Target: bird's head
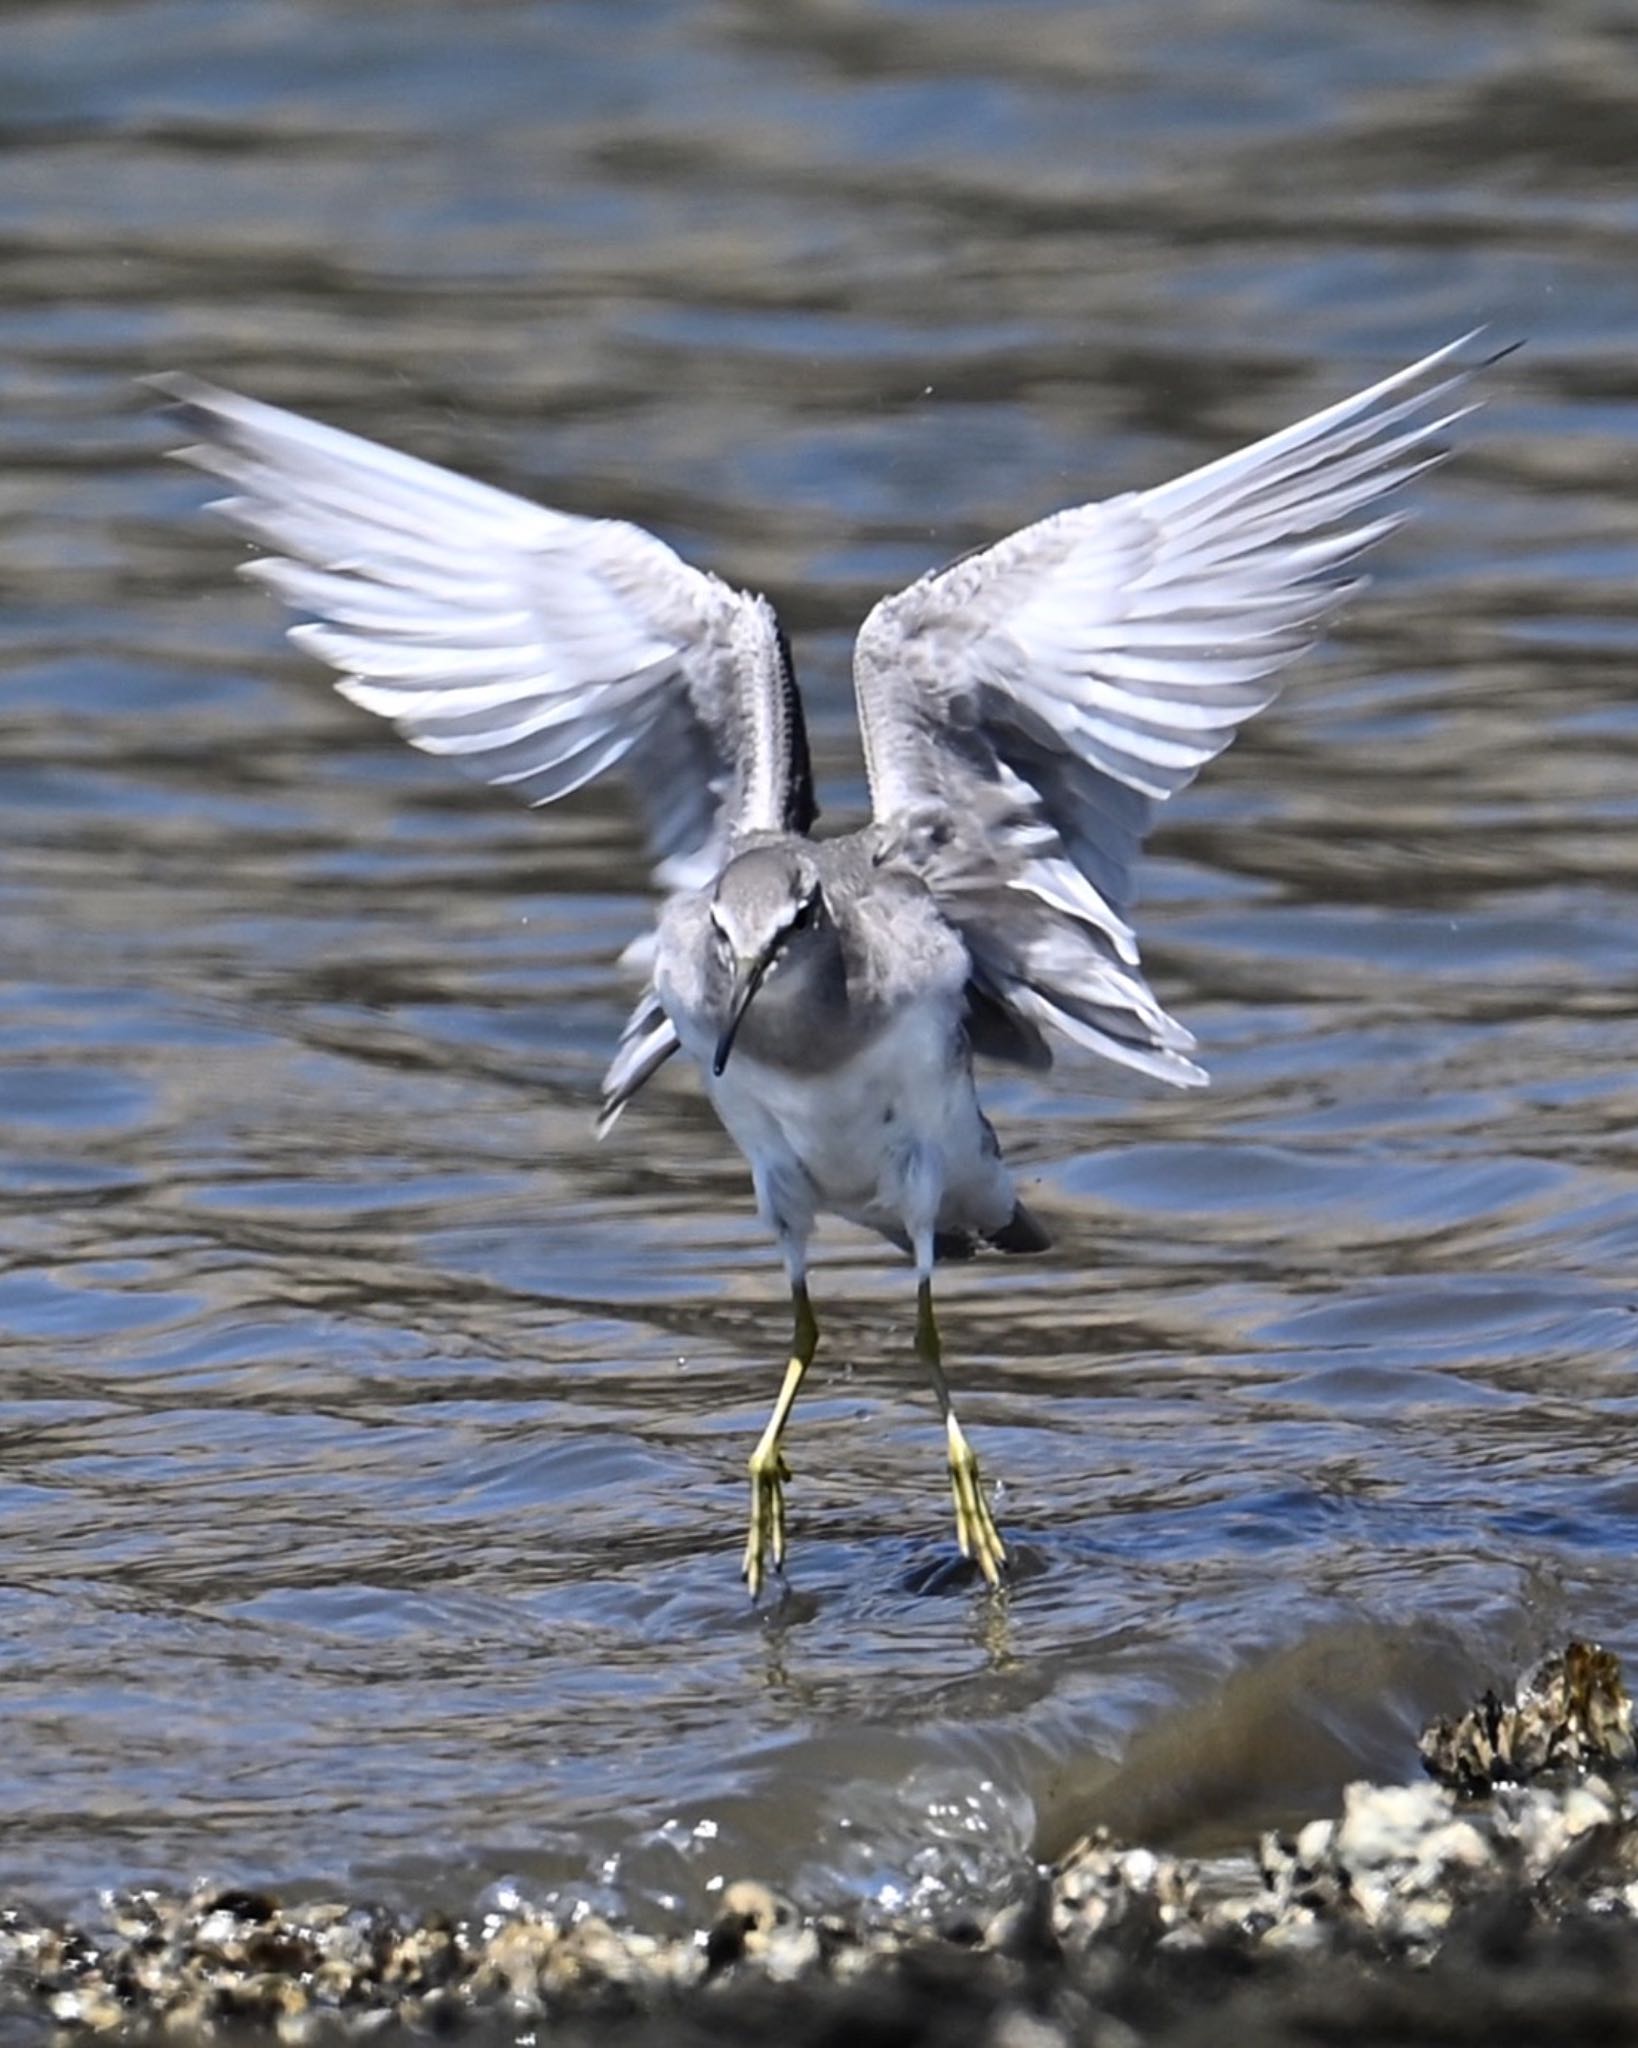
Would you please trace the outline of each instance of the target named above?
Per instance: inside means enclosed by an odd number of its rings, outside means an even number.
[[[824,897],[817,865],[806,848],[790,845],[750,847],[733,858],[720,873],[710,905],[710,922],[719,963],[728,983],[727,1006],[713,1061],[713,1073],[722,1075],[748,1008],[766,982],[777,976],[796,995],[800,985],[839,957],[838,941]]]

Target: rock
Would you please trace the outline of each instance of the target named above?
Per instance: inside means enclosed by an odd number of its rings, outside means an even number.
[[[1563,1652],[1546,1659],[1519,1682],[1509,1703],[1490,1691],[1458,1718],[1436,1720],[1423,1735],[1419,1747],[1425,1768],[1440,1781],[1472,1795],[1498,1784],[1527,1782],[1554,1771],[1631,1766],[1638,1756],[1632,1703],[1627,1694],[1617,1658],[1599,1646],[1572,1640]]]

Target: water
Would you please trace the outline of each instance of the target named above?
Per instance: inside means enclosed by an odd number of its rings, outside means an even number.
[[[1354,1773],[1406,1770],[1418,1720],[1576,1627],[1637,1650],[1634,1261],[1638,553],[1638,204],[1630,177],[1638,34],[1622,9],[1279,0],[1009,7],[857,0],[526,6],[314,0],[50,0],[11,11],[0,91],[0,722],[0,1333],[0,1890],[74,1904],[105,1883],[216,1872],[458,1903],[507,1878],[664,1917],[750,1869],[809,1896],[944,1904],[1093,1821],[1196,1843],[1308,1811]],[[1062,503],[1161,478],[1347,391],[1482,319],[1525,339],[1335,645],[1167,820],[1146,875],[1147,952],[1162,996],[1199,1031],[1215,1088],[1143,1097],[1077,1073],[995,1085],[995,1114],[1059,1246],[1044,1262],[954,1270],[943,1287],[951,1369],[1021,1567],[1001,1606],[954,1576],[938,1433],[909,1354],[909,1276],[838,1226],[815,1274],[829,1348],[791,1440],[794,1592],[777,1615],[750,1615],[737,1579],[745,1458],[773,1393],[786,1309],[736,1158],[680,1073],[591,1146],[595,1085],[628,999],[613,957],[645,919],[641,849],[614,790],[532,817],[396,746],[287,649],[131,380],[182,366],[580,509],[636,517],[728,576],[770,589],[797,635],[832,818],[862,801],[846,674],[850,628],[881,589]]]

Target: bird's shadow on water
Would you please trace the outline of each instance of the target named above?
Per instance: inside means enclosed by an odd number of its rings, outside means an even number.
[[[907,1595],[912,1600],[965,1598],[989,1608],[1004,1609],[1011,1595],[1048,1575],[1051,1567],[1043,1549],[1014,1542],[1009,1547],[1007,1572],[1000,1587],[988,1588],[976,1563],[946,1545],[933,1550],[918,1542],[913,1557],[882,1571],[857,1566],[857,1584],[873,1589],[863,1597],[877,1609],[885,1599],[897,1607]],[[791,1630],[827,1617],[836,1605],[833,1595],[814,1586],[821,1575],[828,1583],[833,1575],[814,1570],[811,1558],[806,1572],[800,1564],[789,1574],[782,1568],[772,1575],[767,1593],[747,1612],[768,1630]],[[834,1583],[841,1585],[846,1574],[838,1570]]]
[[[1048,1574],[1049,1566],[1045,1553],[1033,1546],[1021,1545],[1015,1539],[1008,1547],[1008,1567],[1001,1587],[987,1590],[976,1563],[955,1551],[947,1551],[937,1556],[920,1558],[899,1576],[898,1585],[903,1592],[916,1597],[935,1597],[976,1592],[985,1594],[992,1605],[1005,1606],[1011,1594]]]

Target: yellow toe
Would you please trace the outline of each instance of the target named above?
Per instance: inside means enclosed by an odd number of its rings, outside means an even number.
[[[977,1458],[952,1416],[949,1425],[949,1466],[959,1545],[963,1555],[974,1560],[991,1588],[998,1588],[1007,1560],[1005,1547],[983,1492],[982,1472]]]
[[[749,1525],[742,1572],[753,1601],[760,1595],[769,1565],[776,1570],[782,1568],[786,1546],[786,1518],[783,1484],[790,1476],[785,1460],[775,1445],[770,1451],[761,1446],[750,1462],[751,1499]]]

